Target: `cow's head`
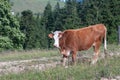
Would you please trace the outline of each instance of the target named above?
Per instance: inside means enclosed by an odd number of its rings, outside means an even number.
[[[54,40],[54,44],[53,45],[58,48],[59,48],[59,40],[62,36],[63,32],[59,31],[54,31],[56,32],[53,32],[49,34],[48,35],[49,38],[53,38]]]

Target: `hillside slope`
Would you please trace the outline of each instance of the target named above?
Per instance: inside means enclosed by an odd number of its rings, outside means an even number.
[[[34,12],[32,13],[43,13],[45,7],[48,2],[50,2],[51,5],[53,9],[54,7],[55,6],[57,2],[59,2],[61,7],[64,6],[64,3],[59,1],[60,0],[10,0],[13,5],[12,7],[12,11],[14,11],[16,13],[20,12],[18,13],[20,13],[24,10],[28,10],[28,9],[32,11]]]

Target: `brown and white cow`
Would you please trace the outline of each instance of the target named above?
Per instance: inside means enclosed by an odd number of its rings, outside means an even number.
[[[76,57],[77,51],[86,50],[87,50],[91,47],[93,46],[94,50],[94,54],[92,62],[92,64],[96,63],[98,58],[99,53],[99,49],[103,39],[104,39],[104,50],[105,52],[107,48],[105,47],[107,47],[106,42],[106,35],[107,31],[106,27],[102,24],[95,24],[97,25],[92,25],[84,28],[78,29],[74,29],[66,30],[62,32],[60,31],[56,31],[52,33],[51,33],[48,35],[50,38],[54,38],[54,46],[58,48],[59,48],[60,52],[63,56],[63,66],[65,66],[65,63],[67,58],[70,54],[71,52],[72,56],[72,60],[75,64],[76,62]]]

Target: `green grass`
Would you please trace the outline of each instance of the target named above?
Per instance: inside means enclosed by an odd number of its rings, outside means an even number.
[[[70,66],[67,68],[61,67],[59,64],[58,66],[54,68],[50,68],[43,71],[41,71],[37,70],[37,71],[33,69],[34,70],[27,70],[23,72],[17,74],[13,73],[12,73],[5,75],[0,76],[0,80],[100,80],[101,77],[105,77],[110,78],[116,76],[120,76],[120,55],[116,55],[118,56],[108,57],[106,59],[102,59],[97,62],[97,64],[93,65],[87,64],[89,63],[84,63],[80,62],[75,66]],[[22,51],[6,52],[1,53],[0,56],[0,61],[19,60],[30,59],[34,59],[43,57],[47,57],[60,56],[60,54],[58,50],[56,49],[54,50],[38,50]],[[120,46],[116,45],[108,45],[108,52],[113,54],[120,53]],[[89,53],[89,51],[92,55],[92,49],[89,50],[81,53],[81,54],[85,55]],[[101,52],[103,52],[103,47],[101,47]]]
[[[56,49],[52,50],[34,50],[20,51],[10,51],[0,52],[0,61],[10,61],[19,60],[34,59],[38,59],[42,57],[47,57],[60,56],[61,55],[58,50],[59,49]],[[108,50],[107,51],[108,53],[112,53],[115,54],[120,53],[120,46],[116,45],[108,45]],[[89,50],[85,51],[81,51],[77,54],[79,55],[80,54],[84,55],[88,55],[92,57],[93,53],[93,49],[91,47]],[[103,44],[100,51],[101,55],[102,54],[104,49],[103,48]]]
[[[18,13],[20,13],[24,10],[28,10],[28,9],[32,11],[34,12],[32,13],[43,13],[44,9],[48,2],[50,2],[51,5],[54,10],[54,7],[58,1],[59,2],[60,4],[60,6],[63,7],[64,5],[63,1],[62,3],[61,1],[60,3],[59,0],[9,0],[13,3],[12,10],[16,13],[20,12]]]
[[[22,51],[7,51],[0,53],[0,61],[9,61],[20,60],[33,59],[38,59],[42,57],[52,57],[60,55],[59,51],[56,49],[54,50],[36,50]]]
[[[13,73],[6,75],[2,76],[1,75],[0,80],[100,80],[101,77],[108,77],[106,78],[113,77],[119,75],[120,75],[120,56],[116,57],[110,57],[104,60],[99,61],[96,65],[82,64],[84,63],[79,64],[75,66],[71,66],[67,68],[64,68],[59,66],[55,68],[52,68],[48,70],[42,71],[28,71],[23,73],[15,74],[11,74]]]

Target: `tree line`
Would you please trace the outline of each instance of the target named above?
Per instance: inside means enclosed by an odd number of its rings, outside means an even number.
[[[52,31],[58,30],[62,31],[68,29],[75,29],[84,27],[95,24],[102,23],[107,27],[107,39],[109,44],[117,43],[118,39],[118,33],[117,35],[118,27],[120,24],[120,1],[118,0],[83,0],[79,2],[75,0],[67,0],[64,7],[60,7],[59,3],[57,3],[53,10],[50,3],[47,4],[42,15],[38,13],[35,16],[31,10],[26,10],[22,12],[20,16],[18,15],[12,15],[10,11],[11,9],[10,2],[9,4],[8,0],[1,0],[0,3],[0,50],[11,49],[24,49],[43,48],[41,49],[48,48],[52,48],[53,40],[49,39],[47,35]]]

